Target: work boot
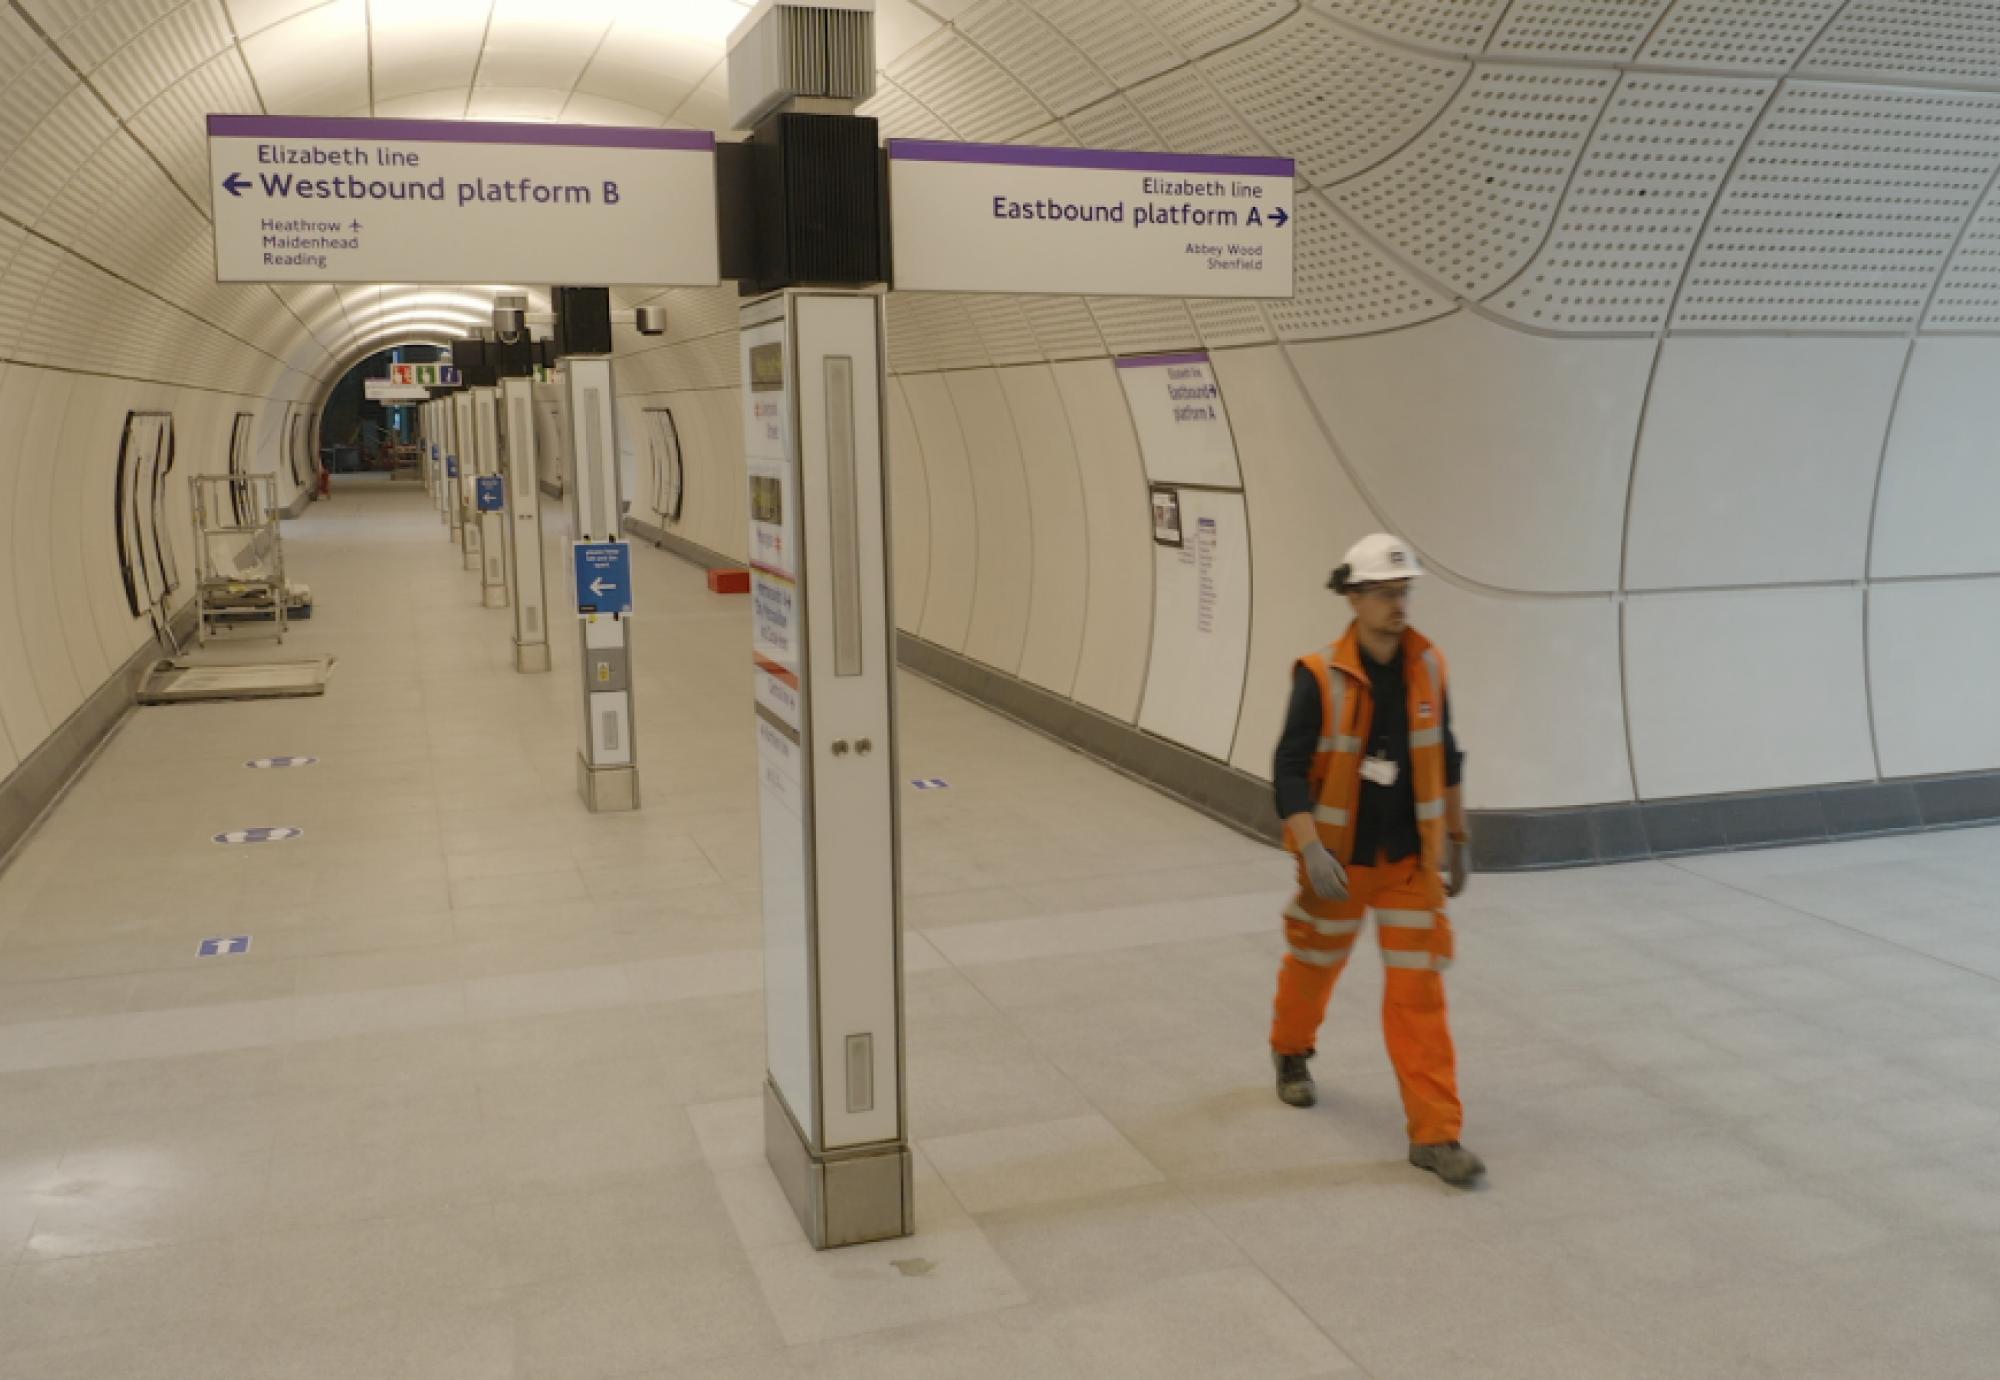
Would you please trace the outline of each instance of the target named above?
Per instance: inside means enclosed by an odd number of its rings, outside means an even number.
[[[1411,1144],[1409,1152],[1409,1161],[1413,1166],[1435,1173],[1446,1183],[1455,1187],[1467,1187],[1484,1175],[1485,1167],[1480,1158],[1457,1141],[1429,1144]]]
[[[1307,1066],[1310,1055],[1281,1054],[1274,1051],[1272,1056],[1277,1078],[1277,1091],[1281,1100],[1294,1107],[1309,1108],[1316,1104],[1316,1086]]]

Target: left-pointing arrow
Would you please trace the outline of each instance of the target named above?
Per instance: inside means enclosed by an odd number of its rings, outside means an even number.
[[[223,181],[222,186],[234,196],[240,197],[244,191],[253,185],[251,181],[239,173],[233,173]]]

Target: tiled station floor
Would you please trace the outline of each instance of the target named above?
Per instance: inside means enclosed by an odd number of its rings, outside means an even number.
[[[912,1240],[818,1255],[805,1247],[758,1151],[762,1024],[745,601],[708,595],[696,570],[643,549],[637,655],[644,811],[592,818],[574,798],[574,649],[559,637],[553,676],[512,671],[509,614],[486,609],[420,491],[346,483],[288,532],[288,555],[318,600],[285,649],[339,657],[322,700],[145,709],[131,719],[0,881],[0,1376],[7,1380],[718,1380],[912,1377],[1485,1380],[1980,1377],[2000,1374],[2000,841],[1982,830],[1550,875],[1480,877],[1459,910],[1461,957],[1450,979],[1473,1142],[1493,1166],[1485,1191],[1458,1195],[1404,1165],[1399,1109],[1376,1027],[1380,966],[1369,954],[1347,974],[1317,1060],[1322,1106],[1300,1113],[1274,1100],[1264,1042],[1287,867],[1277,855],[939,689],[904,678],[903,776],[946,778],[951,789],[906,795],[909,1061],[921,1232]],[[217,847],[217,832],[281,824],[306,831],[289,843]],[[201,939],[248,934],[249,954],[200,959]],[[313,767],[248,771],[246,758],[316,754]]]

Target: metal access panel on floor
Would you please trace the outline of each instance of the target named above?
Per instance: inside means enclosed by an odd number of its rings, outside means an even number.
[[[184,659],[161,660],[149,670],[137,693],[138,702],[146,705],[193,702],[304,697],[324,695],[334,663],[332,656],[297,660],[233,663],[197,663]]]

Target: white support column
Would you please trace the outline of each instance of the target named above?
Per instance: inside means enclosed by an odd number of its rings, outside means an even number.
[[[539,492],[532,379],[507,378],[502,385],[504,471],[508,509],[507,544],[510,591],[515,612],[515,664],[519,672],[547,672],[552,664],[547,628],[547,602],[539,508]]]
[[[477,478],[501,478],[503,474],[499,451],[498,418],[499,387],[470,388],[476,466],[475,483],[475,501],[480,535],[482,602],[488,608],[506,607],[508,600],[506,516],[503,494],[502,507],[487,510],[477,503]]]
[[[580,794],[592,812],[630,811],[640,806],[630,665],[630,620],[615,613],[583,612],[590,601],[587,592],[576,588],[572,569],[572,591],[580,622],[583,715],[578,764]],[[577,542],[622,543],[622,509],[611,360],[603,356],[573,356],[565,359],[566,411],[573,462],[569,495],[572,535]]]
[[[430,405],[426,402],[417,406],[415,410],[416,422],[416,434],[420,460],[420,468],[426,494],[435,500],[435,482]]]
[[[744,306],[741,335],[754,611],[753,675],[758,746],[767,1027],[766,1154],[814,1246],[821,1249],[909,1235],[915,1227],[905,1101],[893,642],[887,501],[883,460],[884,374],[879,293],[793,290]]]
[[[448,394],[437,402],[444,455],[444,477],[440,495],[443,514],[449,539],[456,545],[463,545],[463,508],[461,500],[461,464],[455,394]]]
[[[463,569],[477,573],[481,567],[481,531],[474,500],[477,461],[471,390],[462,388],[450,397],[453,416],[453,432],[459,455],[459,479],[454,485],[454,499],[458,512],[457,525],[463,557]]]

